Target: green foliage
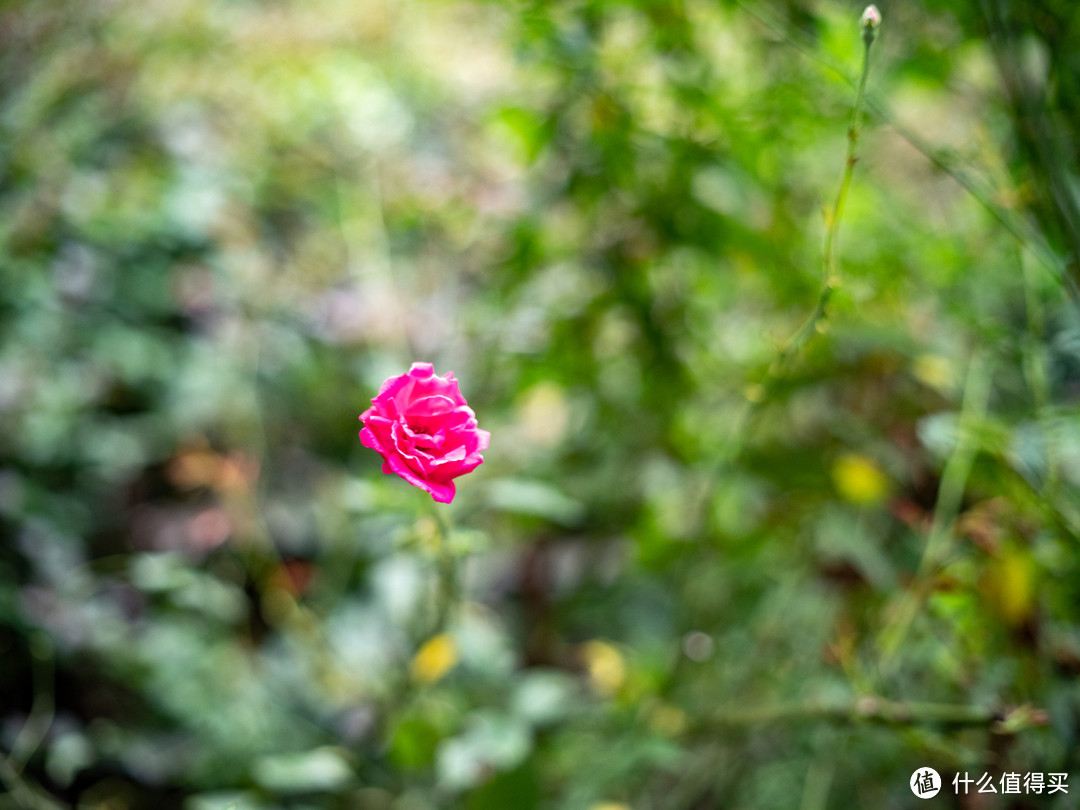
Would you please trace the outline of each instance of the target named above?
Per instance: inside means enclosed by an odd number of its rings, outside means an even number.
[[[916,767],[952,773],[1080,772],[1080,564],[1080,455],[1076,71],[1078,14],[1069,3],[882,4],[850,190],[841,219],[834,213],[863,46],[856,7],[840,3],[569,0],[477,4],[463,0],[54,4],[23,0],[0,10],[0,604],[0,807],[493,809],[903,806]],[[357,441],[358,419],[383,380],[419,360],[455,372],[492,446],[440,513]],[[827,286],[821,245],[834,227],[839,285]],[[1039,799],[1047,806],[1076,806],[1062,793]]]

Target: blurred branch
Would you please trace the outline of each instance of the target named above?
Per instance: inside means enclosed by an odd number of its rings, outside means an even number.
[[[945,466],[940,484],[930,532],[919,567],[919,575],[924,576],[941,563],[946,555],[949,538],[949,527],[959,512],[962,499],[974,460],[979,448],[975,435],[976,426],[982,422],[986,416],[993,372],[992,364],[977,354],[972,360],[969,368],[958,429],[957,445]]]
[[[755,707],[737,706],[723,708],[704,718],[698,731],[718,728],[736,728],[779,723],[813,722],[864,723],[898,726],[938,725],[952,727],[986,727],[998,733],[1016,733],[1029,727],[1046,724],[1046,713],[1027,705],[1021,706],[1005,712],[982,706],[929,702],[895,701],[873,696],[865,696],[839,701],[788,702]]]
[[[1024,248],[1030,251],[1033,255],[1065,289],[1074,303],[1080,306],[1080,289],[1067,271],[1066,264],[1038,234],[1027,220],[993,202],[993,191],[983,188],[966,171],[955,164],[955,160],[948,152],[935,148],[915,133],[893,120],[881,106],[869,99],[867,106],[881,121],[888,124],[893,130],[931,162],[934,166],[952,178],[977,202]]]
[[[932,523],[913,586],[904,593],[893,617],[885,626],[881,635],[882,669],[886,671],[890,668],[917,612],[933,585],[933,574],[947,556],[952,525],[960,509],[962,499],[974,460],[980,448],[975,437],[975,426],[981,423],[986,415],[993,372],[992,364],[976,353],[969,367],[958,428],[957,443],[944,468],[937,496]]]
[[[1037,32],[1049,50],[1066,45],[1042,26],[1033,25],[1031,20],[1020,19],[1014,12],[1012,5],[996,0],[982,0],[980,4],[988,30],[992,53],[997,61],[1004,88],[1013,108],[1013,121],[1020,145],[1026,151],[1037,194],[1041,197],[1033,207],[1035,215],[1050,230],[1055,226],[1070,252],[1065,271],[1074,291],[1080,267],[1080,209],[1074,187],[1076,179],[1068,174],[1076,155],[1061,146],[1069,140],[1067,130],[1061,126],[1061,117],[1055,118],[1052,103],[1048,96],[1048,85],[1054,83],[1053,62],[1049,63],[1045,80],[1034,79],[1030,70],[1025,70],[1023,52],[1029,43],[1026,38]],[[1071,110],[1066,106],[1065,115],[1071,115]]]
[[[1032,402],[1046,449],[1046,476],[1043,489],[1047,493],[1043,497],[1047,503],[1052,505],[1056,498],[1059,486],[1058,465],[1058,451],[1052,434],[1043,418],[1052,402],[1050,357],[1046,342],[1046,316],[1030,269],[1022,260],[1022,256],[1017,255],[1023,281],[1027,330],[1021,341],[1022,363],[1024,376],[1032,396]]]
[[[800,810],[824,810],[827,806],[829,789],[835,772],[835,763],[820,758],[811,763],[806,776]]]
[[[0,755],[0,782],[8,791],[10,797],[16,806],[30,810],[62,810],[63,806],[39,788],[29,783],[21,774],[20,769],[13,764],[10,758]]]
[[[44,740],[53,722],[55,714],[54,681],[54,654],[51,642],[45,632],[35,632],[29,640],[32,671],[34,698],[28,718],[13,742],[7,764],[19,773]]]
[[[781,345],[770,363],[763,381],[748,388],[745,401],[734,421],[734,426],[716,463],[704,483],[700,507],[697,511],[697,525],[703,525],[709,496],[723,467],[736,459],[744,446],[747,429],[755,414],[767,399],[768,389],[781,379],[788,363],[820,329],[828,314],[828,307],[833,294],[840,284],[837,254],[839,228],[857,161],[856,150],[861,124],[872,46],[875,38],[877,22],[871,25],[864,21],[860,23],[864,45],[862,64],[850,121],[847,132],[847,146],[841,178],[832,210],[826,213],[826,229],[822,257],[823,262],[821,287],[813,309],[802,323]]]
[[[1074,303],[1080,307],[1080,291],[1075,280],[1068,272],[1066,264],[1035,230],[1025,218],[993,201],[994,192],[982,187],[967,171],[957,165],[954,157],[948,151],[936,148],[912,130],[897,122],[879,102],[871,97],[866,99],[865,106],[880,123],[888,126],[936,167],[955,181],[1007,231],[1014,239],[1040,262],[1064,288]],[[854,87],[857,83],[844,68],[820,54],[814,46],[776,21],[770,19],[755,5],[739,0],[735,0],[739,6],[779,39]]]

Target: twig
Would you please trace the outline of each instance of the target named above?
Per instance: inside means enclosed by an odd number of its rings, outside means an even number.
[[[898,726],[914,726],[935,725],[951,727],[985,727],[1009,733],[1045,722],[1045,715],[1028,707],[1021,707],[1010,712],[1003,712],[989,707],[946,703],[893,701],[872,695],[840,701],[787,702],[761,706],[740,706],[726,707],[704,717],[698,731],[714,731],[718,728],[734,729],[779,723],[787,725],[806,722],[865,723]]]
[[[877,725],[898,728],[935,727],[950,729],[976,728],[1000,735],[1011,735],[1048,723],[1046,711],[1027,704],[1005,708],[982,705],[890,700],[876,695],[864,695],[836,700],[787,701],[755,706],[732,705],[701,713],[691,723],[687,735],[709,741],[704,763],[720,763],[723,759],[718,732],[757,733],[762,727],[780,725],[789,728],[795,725],[828,723],[843,726]],[[666,806],[677,808],[688,807],[710,783],[709,774],[715,767],[689,769],[669,793],[670,801]],[[804,789],[803,807],[825,807],[832,774],[828,767],[819,762],[811,766]]]
[[[762,381],[749,387],[743,404],[735,418],[727,439],[702,483],[700,502],[695,510],[697,526],[703,525],[709,496],[725,466],[732,464],[742,451],[750,422],[766,400],[770,388],[781,379],[788,363],[819,330],[827,316],[831,297],[840,284],[837,254],[839,228],[857,161],[856,150],[861,124],[872,47],[878,20],[870,24],[865,16],[861,24],[864,46],[862,65],[847,135],[847,144],[843,171],[833,207],[826,215],[826,228],[822,256],[822,280],[815,305],[805,320],[780,346],[769,366]]]

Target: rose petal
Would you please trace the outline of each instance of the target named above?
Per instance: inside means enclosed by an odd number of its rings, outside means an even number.
[[[465,405],[466,401],[460,392],[457,381],[453,379],[452,374],[441,376],[433,375],[427,378],[414,380],[415,389],[409,400],[414,401],[423,397],[439,395],[447,397],[456,405]]]
[[[465,446],[463,445],[447,453],[438,458],[432,458],[431,467],[439,466],[453,462],[464,460],[468,454]]]
[[[436,376],[432,363],[414,362],[406,374],[387,379],[360,418],[365,423],[360,435],[362,444],[375,450],[384,457],[383,472],[397,474],[411,484],[429,492],[436,501],[448,503],[455,497],[456,489],[452,479],[469,472],[484,461],[481,453],[489,446],[490,434],[478,428],[475,414],[466,401],[452,372]]]
[[[478,429],[476,430],[477,444],[477,450],[481,452],[488,449],[490,442],[490,432],[484,430]]]
[[[440,482],[429,480],[425,489],[430,492],[435,501],[443,503],[451,503],[456,495],[456,486],[452,481]]]
[[[425,379],[434,376],[434,368],[433,364],[424,362],[414,362],[409,369],[408,376],[418,379]]]
[[[391,439],[394,449],[409,465],[418,475],[426,475],[429,471],[423,460],[415,453],[415,449],[405,432],[406,428],[399,422],[392,422],[391,427]]]
[[[454,399],[444,394],[436,394],[416,399],[409,404],[405,413],[408,420],[434,417],[439,416],[453,410],[457,405]]]
[[[361,432],[361,440],[367,446],[380,451],[384,454],[393,448],[392,426],[395,422],[380,416],[372,416],[365,422],[365,428]],[[365,433],[368,437],[365,441]]]
[[[451,503],[456,493],[456,488],[452,481],[440,482],[422,478],[409,469],[398,456],[390,456],[384,465],[384,473],[388,465],[391,472],[398,475],[411,484],[430,493],[436,501],[444,503]]]

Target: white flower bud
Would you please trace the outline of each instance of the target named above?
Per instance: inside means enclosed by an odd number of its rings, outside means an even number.
[[[860,22],[861,27],[871,29],[877,28],[881,23],[882,19],[881,14],[876,5],[871,4],[867,6],[862,15]]]

